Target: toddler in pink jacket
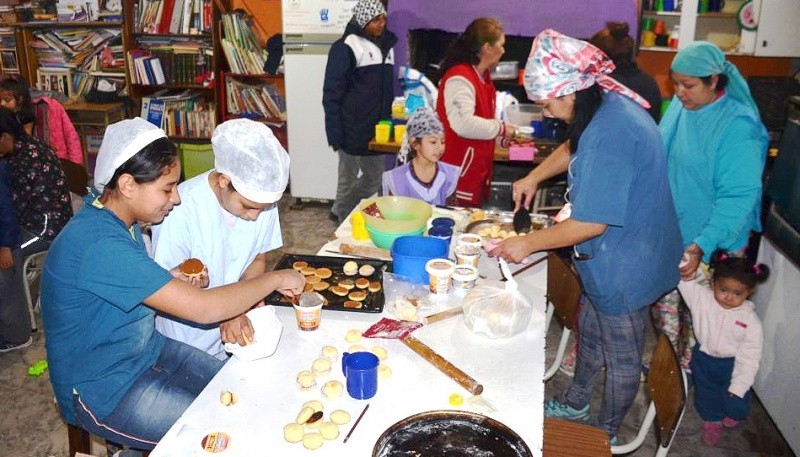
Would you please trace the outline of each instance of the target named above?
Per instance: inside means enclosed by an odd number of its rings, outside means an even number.
[[[757,283],[765,281],[769,274],[768,266],[761,264],[755,266],[743,258],[733,257],[719,250],[712,257],[710,266],[713,270],[710,289],[704,282],[702,273],[693,278],[682,278],[678,288],[691,313],[697,341],[690,364],[695,388],[695,408],[704,421],[702,440],[710,446],[716,445],[722,435],[723,427],[733,428],[747,416],[750,407],[751,391],[761,360],[763,340],[762,325],[755,311],[753,302],[748,300]]]

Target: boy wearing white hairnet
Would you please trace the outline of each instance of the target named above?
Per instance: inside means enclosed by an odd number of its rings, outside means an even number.
[[[253,277],[265,271],[266,252],[283,246],[276,203],[287,186],[289,170],[289,156],[267,125],[245,119],[233,119],[217,126],[211,140],[215,158],[215,168],[180,184],[178,188],[182,203],[174,208],[161,224],[153,227],[154,259],[164,268],[171,269],[192,257],[200,259],[206,265],[208,286],[214,287]],[[243,345],[252,340],[254,331],[248,318],[242,315],[217,325],[207,326],[184,322],[169,316],[158,315],[155,327],[164,335],[199,348],[220,359],[226,359],[223,342],[236,342]]]

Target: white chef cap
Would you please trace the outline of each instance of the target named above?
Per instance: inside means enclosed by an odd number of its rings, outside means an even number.
[[[111,179],[119,167],[149,144],[161,138],[166,138],[164,131],[140,117],[123,120],[110,125],[106,129],[98,154],[94,172],[95,188],[102,193],[105,186]]]
[[[277,139],[269,127],[264,124],[247,119],[233,119],[220,124],[215,128],[211,141],[215,158],[215,170],[229,177],[235,189],[244,197],[256,203],[273,203],[280,199],[288,183],[289,175],[289,155]]]

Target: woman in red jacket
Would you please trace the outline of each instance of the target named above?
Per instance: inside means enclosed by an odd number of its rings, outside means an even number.
[[[514,128],[495,118],[496,89],[490,77],[490,70],[497,65],[504,52],[505,37],[502,25],[495,18],[479,18],[472,22],[448,51],[441,68],[443,76],[440,82],[436,110],[444,126],[446,146],[443,161],[462,168],[455,195],[460,206],[480,207],[488,196],[489,184],[491,180],[495,138],[499,136],[512,136]]]

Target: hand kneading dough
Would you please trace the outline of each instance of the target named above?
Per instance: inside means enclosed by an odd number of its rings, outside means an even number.
[[[316,386],[316,380],[315,376],[312,372],[308,371],[301,371],[297,377],[297,383],[300,389],[304,391],[308,391]]]
[[[328,440],[332,440],[336,439],[339,435],[339,430],[338,425],[332,422],[324,422],[319,428],[320,433],[324,439]]]
[[[355,343],[361,340],[362,338],[362,333],[360,330],[356,329],[352,329],[347,332],[345,339],[346,341],[351,343]]]
[[[323,406],[321,402],[317,400],[312,400],[303,404],[302,408],[307,408],[305,407],[312,408],[314,412],[321,411],[323,410]]]
[[[378,346],[373,346],[371,350],[372,353],[379,358],[380,362],[388,358],[388,352],[385,348]]]
[[[326,376],[330,373],[331,369],[331,363],[329,359],[325,358],[317,358],[312,364],[312,369],[313,373],[317,376]]]
[[[330,414],[330,418],[333,423],[340,425],[346,424],[350,422],[351,418],[350,414],[346,411],[342,410],[335,410]]]
[[[304,432],[304,428],[302,424],[296,423],[291,423],[284,426],[284,437],[286,441],[291,443],[295,443],[299,442],[303,440]]]
[[[342,383],[336,380],[332,380],[325,383],[322,388],[322,394],[325,398],[330,399],[338,399],[342,395],[344,388]]]
[[[315,433],[308,433],[304,435],[302,439],[303,445],[306,449],[313,450],[319,449],[323,443],[323,436],[319,433],[313,432]]]
[[[392,376],[392,372],[388,365],[383,365],[383,364],[378,367],[378,378],[381,379],[386,379]]]

